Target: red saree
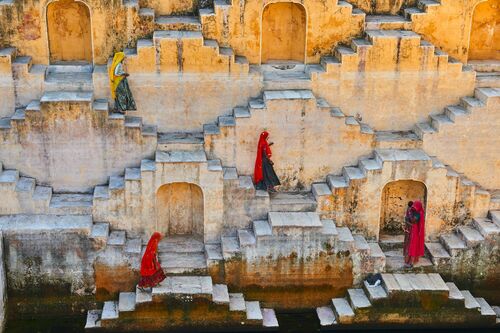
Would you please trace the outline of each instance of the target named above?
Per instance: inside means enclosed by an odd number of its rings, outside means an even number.
[[[155,287],[157,285],[166,278],[158,260],[157,254],[158,244],[161,238],[161,233],[155,232],[150,239],[147,245],[146,250],[143,256],[141,263],[141,267],[140,271],[141,275],[141,279],[138,285],[141,288]]]
[[[425,241],[425,212],[422,205],[421,201],[414,201],[412,208],[419,217],[418,223],[414,223],[411,227],[410,232],[410,243],[408,249],[408,256],[413,257],[420,257],[424,255],[425,251],[424,245]]]
[[[265,153],[268,158],[271,158],[272,154],[271,150],[267,141],[269,134],[267,131],[261,133],[258,144],[257,153],[254,172],[254,183],[257,184],[263,180],[264,180],[263,165],[263,153]]]

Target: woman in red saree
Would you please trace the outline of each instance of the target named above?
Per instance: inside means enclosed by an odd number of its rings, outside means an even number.
[[[412,211],[410,235],[409,234],[410,242],[408,248],[408,261],[405,267],[410,268],[417,263],[420,257],[424,255],[425,250],[424,246],[425,240],[425,212],[422,203],[419,201],[415,201],[413,204],[411,209]]]
[[[261,133],[258,144],[255,166],[254,173],[254,182],[258,190],[266,190],[270,192],[276,192],[274,187],[280,185],[280,182],[274,170],[273,165],[274,164],[271,160],[272,154],[270,147],[272,144],[268,143],[269,132],[265,131]]]
[[[144,288],[151,288],[156,286],[162,281],[166,278],[158,260],[157,252],[158,248],[158,244],[161,239],[161,233],[155,232],[150,239],[147,245],[146,250],[143,256],[141,263],[141,267],[140,271],[141,275],[141,279],[138,286],[141,290]]]

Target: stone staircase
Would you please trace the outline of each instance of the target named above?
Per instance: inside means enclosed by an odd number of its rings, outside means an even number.
[[[353,235],[348,227],[337,227],[332,220],[321,219],[316,212],[269,212],[267,220],[254,220],[250,229],[239,229],[236,236],[221,236],[221,244],[223,257],[226,262],[236,259],[240,259],[246,262],[257,262],[262,258],[269,260],[275,260],[292,256],[299,258],[315,258],[324,253],[329,254],[343,252],[352,253],[363,258],[363,274],[370,272],[379,272],[384,270],[385,262],[385,257],[377,243],[368,243],[362,235]]]
[[[470,70],[470,68],[451,58],[445,53],[426,41],[422,39],[420,35],[412,31],[400,30],[365,30],[366,37],[362,39],[352,39],[349,46],[338,46],[334,48],[332,56],[321,57],[320,66],[311,65],[306,69],[312,77],[323,74],[336,75],[342,72],[375,71],[416,71],[420,70],[461,72]],[[394,52],[399,53],[402,47],[412,51],[404,55],[393,57]],[[373,60],[382,58],[390,60],[382,62]]]
[[[500,232],[500,211],[497,210],[489,212],[488,217],[477,217],[473,219],[472,223],[465,225],[458,226],[451,232],[441,234],[438,242],[425,242],[426,252],[434,266],[444,270],[460,260],[469,253],[473,256],[476,250],[481,251],[481,247],[484,247],[484,251],[494,256],[494,252],[490,247],[495,245],[498,241]]]
[[[470,115],[478,110],[479,110],[489,103],[493,103],[496,98],[500,97],[500,88],[493,88],[486,87],[482,88],[476,88],[475,91],[474,97],[464,97],[460,99],[460,104],[446,107],[443,114],[431,115],[428,122],[420,123],[416,124],[413,131],[422,140],[431,140],[433,134],[438,132],[457,122],[467,120]]]
[[[433,187],[427,179],[433,171],[437,171],[443,179],[444,183],[451,181],[456,184],[457,194],[464,196],[464,200],[467,204],[464,215],[470,214],[474,217],[485,217],[490,204],[490,193],[482,189],[476,184],[447,167],[436,159],[427,155],[424,151],[417,149],[376,149],[371,157],[361,158],[357,166],[347,166],[343,168],[341,175],[329,175],[324,183],[315,183],[312,187],[322,216],[329,216],[341,225],[346,224],[353,226],[358,224],[357,228],[362,228],[366,237],[375,237],[379,233],[375,229],[371,231],[362,227],[363,221],[372,216],[378,216],[380,209],[380,188],[374,192],[370,189],[369,184],[382,184],[399,179],[420,179],[430,187]],[[412,175],[404,175],[407,171],[421,169],[422,174],[417,175],[411,171]],[[451,213],[450,218],[460,216],[457,211],[457,215]],[[346,216],[351,216],[352,220],[344,220]],[[329,207],[337,207],[329,211]],[[321,207],[328,207],[324,211]],[[369,212],[373,209],[373,215]],[[398,177],[394,178],[397,173]]]
[[[405,18],[407,18],[413,21],[417,16],[421,16],[436,10],[440,5],[441,7],[441,0],[419,0],[417,1],[417,5],[418,6],[414,7],[405,8],[403,11]]]
[[[469,291],[465,290],[460,291],[454,283],[445,283],[441,276],[435,273],[427,274],[409,274],[382,274],[382,284],[373,288],[364,281],[363,288],[348,289],[346,298],[333,298],[330,305],[316,308],[316,312],[323,328],[334,327],[340,325],[365,324],[377,322],[381,324],[400,323],[402,319],[406,324],[432,322],[434,326],[439,323],[444,324],[448,321],[458,324],[448,313],[459,313],[463,324],[495,325],[497,317],[496,313],[484,298],[474,298]],[[410,310],[408,315],[401,315],[402,307]],[[391,314],[398,314],[393,319]],[[432,311],[426,308],[432,306]]]
[[[118,301],[105,301],[102,310],[89,310],[87,316],[86,329],[109,328],[128,330],[150,328],[163,329],[175,327],[190,326],[203,322],[204,327],[254,327],[277,328],[279,324],[273,309],[261,308],[259,301],[246,301],[242,293],[229,293],[227,285],[221,284],[213,284],[210,276],[169,276],[156,287],[146,291],[142,291],[137,288],[135,292],[120,292]],[[151,315],[151,309],[163,308],[163,312],[159,309]],[[180,311],[182,314],[181,318],[175,313]]]

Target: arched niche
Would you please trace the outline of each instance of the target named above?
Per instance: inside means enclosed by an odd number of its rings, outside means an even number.
[[[305,8],[301,4],[289,2],[269,3],[263,10],[262,16],[261,55],[261,62],[264,63],[280,61],[288,61],[305,62],[306,38],[307,17]]]
[[[158,190],[156,198],[157,231],[167,235],[196,235],[203,236],[204,218],[204,206],[203,193],[201,188],[194,184],[181,182],[162,185]]]
[[[472,19],[471,31],[468,55],[468,60],[500,60],[500,0],[489,0],[485,2],[479,3],[475,8]]]
[[[425,184],[421,182],[412,180],[398,180],[387,183],[384,187],[382,193],[382,197],[380,221],[380,230],[379,234],[390,235],[402,234],[406,210],[408,206],[408,202],[418,200],[422,202],[425,208],[427,196],[427,190]]]
[[[58,0],[49,3],[47,7],[46,14],[50,61],[51,63],[70,62],[81,62],[92,63],[92,46],[91,21],[90,10],[83,2],[71,0]]]

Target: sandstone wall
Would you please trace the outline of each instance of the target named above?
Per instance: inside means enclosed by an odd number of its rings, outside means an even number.
[[[330,77],[326,76],[314,83],[314,91],[318,96],[326,99],[331,104],[340,107],[345,114],[354,116],[359,115],[364,123],[369,124],[374,130],[410,130],[416,123],[426,121],[430,114],[442,113],[443,108],[449,105],[458,104],[460,97],[472,95],[474,86],[474,72],[451,72],[447,71],[443,73],[427,71],[421,71],[396,72],[388,71],[386,72],[361,72],[341,73],[337,76]]]
[[[416,6],[417,0],[346,0],[350,3],[354,5],[362,10],[367,13],[374,14],[388,14],[395,15],[403,9],[407,7],[411,7]]]
[[[413,21],[413,30],[418,33],[423,35],[425,39],[461,61],[465,62],[467,61],[473,14],[477,4],[486,0],[463,0],[459,1],[453,0],[442,0],[440,6],[429,8],[426,15],[415,15]]]
[[[2,145],[0,156],[5,168],[18,169],[23,174],[37,179],[40,184],[49,184],[57,191],[72,191],[83,192],[92,190],[95,185],[107,183],[109,175],[123,174],[125,167],[137,166],[142,158],[153,155],[156,148],[156,136],[143,136],[141,127],[126,127],[124,118],[110,120],[106,110],[94,110],[91,100],[84,102],[42,102],[38,109],[25,111],[25,118],[13,121],[11,130],[0,130],[0,141]]]
[[[91,294],[94,288],[94,277],[93,262],[95,254],[94,245],[88,238],[92,224],[91,216],[75,216],[70,218],[61,216],[36,216],[16,215],[18,216],[0,216],[0,229],[3,231],[7,282],[9,293],[51,296],[57,292],[80,295]]]
[[[205,38],[216,39],[221,45],[232,47],[238,55],[245,56],[252,64],[260,63],[262,12],[266,6],[275,1],[263,1],[252,0],[248,1],[233,2],[233,5],[215,5],[215,18],[202,18]],[[320,55],[330,53],[332,47],[342,42],[348,42],[352,37],[361,34],[364,19],[364,15],[352,15],[352,6],[341,6],[334,0],[321,1],[317,0],[307,0],[302,2],[292,1],[303,6],[307,14],[306,39],[307,43],[306,50],[306,62],[318,62]],[[295,39],[294,35],[289,35],[285,38]],[[279,21],[284,18],[274,18]],[[299,24],[295,20],[292,24]]]
[[[3,233],[0,231],[0,332],[3,332],[6,321],[6,316],[7,294],[7,288],[6,275],[4,259]]]

